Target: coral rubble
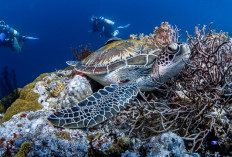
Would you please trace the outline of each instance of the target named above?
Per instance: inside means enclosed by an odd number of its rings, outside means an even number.
[[[3,156],[23,156],[69,156],[75,155],[86,156],[88,147],[88,140],[84,138],[88,135],[84,132],[79,130],[70,130],[66,131],[55,128],[47,121],[47,116],[51,114],[55,108],[62,107],[65,101],[70,101],[79,94],[79,99],[84,98],[92,92],[87,80],[81,76],[70,77],[70,70],[64,70],[53,73],[41,75],[34,82],[29,84],[23,88],[19,98],[8,108],[1,124],[0,125],[0,155]],[[56,87],[58,81],[63,84],[65,88]],[[56,97],[50,93],[54,91],[54,90],[59,91]],[[29,146],[27,141],[30,141],[30,150]],[[75,92],[71,91],[75,89],[77,90]],[[76,79],[77,83],[74,83]],[[78,99],[74,100],[78,102]]]

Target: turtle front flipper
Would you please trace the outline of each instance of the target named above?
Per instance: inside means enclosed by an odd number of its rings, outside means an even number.
[[[113,85],[107,86],[103,89],[101,89],[97,92],[95,93],[91,96],[85,99],[76,106],[78,107],[74,107],[67,109],[62,110],[53,114],[48,117],[48,120],[55,126],[65,128],[89,128],[94,126],[112,117],[122,110],[123,110],[127,107],[126,106],[130,104],[131,100],[132,100],[136,97],[138,93],[138,89],[136,85],[137,84],[128,83],[130,84],[120,85]]]

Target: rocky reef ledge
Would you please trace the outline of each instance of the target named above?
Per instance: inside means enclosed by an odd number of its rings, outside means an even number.
[[[62,156],[121,156],[126,157],[149,156],[199,156],[196,154],[187,152],[182,138],[171,132],[167,132],[148,139],[144,143],[140,138],[129,136],[125,130],[127,130],[132,126],[127,126],[125,123],[119,127],[119,120],[115,117],[95,127],[86,130],[76,129],[69,129],[57,128],[50,124],[47,117],[57,110],[75,106],[80,101],[92,94],[92,89],[88,79],[80,75],[73,74],[72,70],[61,70],[56,72],[43,74],[22,89],[20,93],[20,97],[6,110],[0,124],[0,156]]]

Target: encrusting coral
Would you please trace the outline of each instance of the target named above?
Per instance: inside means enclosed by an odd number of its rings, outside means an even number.
[[[53,89],[52,89],[50,93],[52,95],[50,96],[57,97],[60,93],[61,92],[62,92],[64,88],[64,86],[62,82],[60,81],[55,81],[55,83],[54,81],[55,85]]]

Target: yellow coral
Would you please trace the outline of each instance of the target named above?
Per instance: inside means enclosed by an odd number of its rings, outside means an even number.
[[[2,123],[9,120],[14,115],[24,111],[35,111],[43,108],[43,107],[39,102],[38,104],[38,99],[39,95],[35,93],[34,93],[33,89],[36,82],[40,80],[44,77],[48,75],[47,73],[45,74],[43,74],[38,77],[31,83],[27,85],[21,90],[19,98],[13,103],[12,104],[6,111],[3,118],[0,121],[0,123]]]
[[[5,108],[4,105],[0,104],[0,113],[4,113],[5,112]]]
[[[20,150],[19,151],[16,155],[16,157],[26,157],[31,148],[31,146],[30,142],[24,142],[21,146]]]
[[[132,39],[137,40],[138,36],[137,38],[137,34],[130,34],[130,39]]]
[[[50,94],[52,95],[50,96],[57,97],[58,96],[61,91],[62,93],[62,91],[64,88],[64,86],[62,82],[60,81],[56,81],[56,88],[53,89]]]

